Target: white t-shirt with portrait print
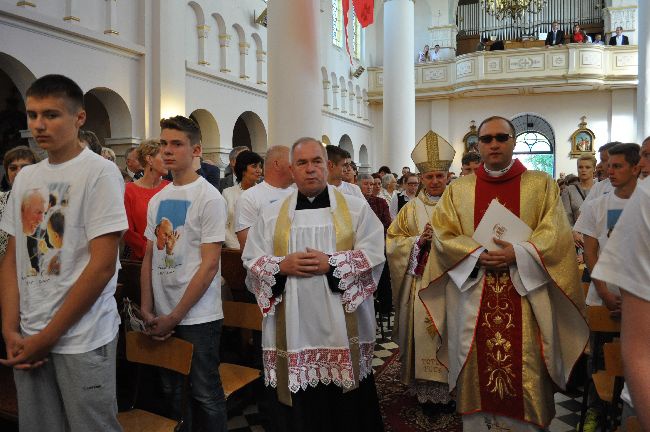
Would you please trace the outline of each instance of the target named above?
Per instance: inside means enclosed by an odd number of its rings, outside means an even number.
[[[650,180],[646,179],[638,182],[636,189],[627,204],[606,246],[601,252],[599,259],[591,276],[607,282],[615,281],[624,290],[650,303],[650,250],[648,246],[650,242]],[[621,394],[621,399],[633,406],[626,383]]]
[[[123,200],[122,177],[116,165],[85,148],[77,157],[60,164],[50,164],[48,159],[26,167],[16,177],[0,228],[16,238],[16,265],[20,298],[20,328],[23,335],[33,335],[43,330],[64,302],[71,288],[90,261],[89,241],[102,235],[126,230],[128,226]],[[51,351],[55,353],[74,354],[89,352],[112,341],[117,334],[120,320],[114,295],[117,282],[118,260],[115,273],[91,308],[59,340]],[[60,235],[60,243],[54,239]]]
[[[607,194],[583,203],[580,210],[580,215],[574,226],[574,231],[587,235],[598,240],[599,247],[599,251],[602,252],[608,242],[610,234],[617,223],[622,212],[628,200],[617,197],[614,191]],[[586,299],[586,304],[590,306],[600,306],[604,303],[598,294],[593,282],[591,282]],[[619,286],[613,283],[607,283],[608,290],[616,295],[620,295],[620,291]]]
[[[201,263],[201,244],[214,243],[221,243],[225,241],[226,212],[226,203],[220,192],[202,177],[198,177],[194,182],[180,186],[170,184],[153,196],[148,205],[146,238],[153,242],[152,267],[152,280],[154,307],[157,315],[168,315],[179,302],[186,290],[191,280],[197,272]],[[221,268],[218,272],[203,295],[180,321],[178,325],[192,325],[214,321],[223,318],[220,284]]]

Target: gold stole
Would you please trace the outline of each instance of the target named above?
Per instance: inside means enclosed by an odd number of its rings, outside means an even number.
[[[276,343],[277,359],[276,368],[278,400],[288,406],[292,406],[292,399],[289,387],[288,374],[289,370],[287,344],[285,301],[281,301],[276,307]],[[347,203],[342,193],[333,188],[334,195],[337,205],[332,212],[332,218],[335,230],[336,242],[336,251],[344,251],[351,250],[354,245],[354,233],[352,220]],[[289,254],[289,242],[292,222],[289,216],[289,207],[291,200],[292,194],[282,204],[276,223],[274,234],[274,256],[285,256]],[[359,384],[360,353],[357,316],[355,312],[345,313],[346,327],[349,342],[350,356],[355,383],[353,387],[343,392],[357,389]]]
[[[414,277],[415,292],[413,298],[414,355],[415,369],[414,378],[419,379],[447,383],[448,372],[445,366],[437,360],[437,354],[440,344],[435,326],[426,309],[424,301],[428,300],[429,291],[425,290],[431,281],[429,277],[429,262],[433,259],[430,255],[421,278]],[[427,222],[431,223],[429,213],[425,207],[430,206],[432,210],[436,203],[427,198],[423,190],[415,200],[415,209],[414,213],[419,233],[422,233]],[[435,253],[434,248],[430,253]]]

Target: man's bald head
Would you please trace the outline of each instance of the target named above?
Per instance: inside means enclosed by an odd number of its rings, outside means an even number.
[[[264,170],[265,176],[264,181],[275,187],[284,188],[288,187],[294,181],[290,169],[290,150],[288,147],[279,145],[270,147],[267,151],[265,158]]]

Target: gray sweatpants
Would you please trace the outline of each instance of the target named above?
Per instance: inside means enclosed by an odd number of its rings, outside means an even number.
[[[43,366],[30,371],[14,370],[14,376],[18,397],[19,427],[20,431],[41,432],[55,432],[122,431],[117,419],[116,382],[116,356],[117,336],[113,341],[92,351],[80,354],[61,354],[51,353]]]

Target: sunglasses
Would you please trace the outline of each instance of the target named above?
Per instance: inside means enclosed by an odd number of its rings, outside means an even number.
[[[502,133],[498,133],[494,135],[482,135],[478,137],[478,140],[482,143],[487,144],[491,143],[494,138],[497,141],[502,143],[513,137],[511,134]]]

